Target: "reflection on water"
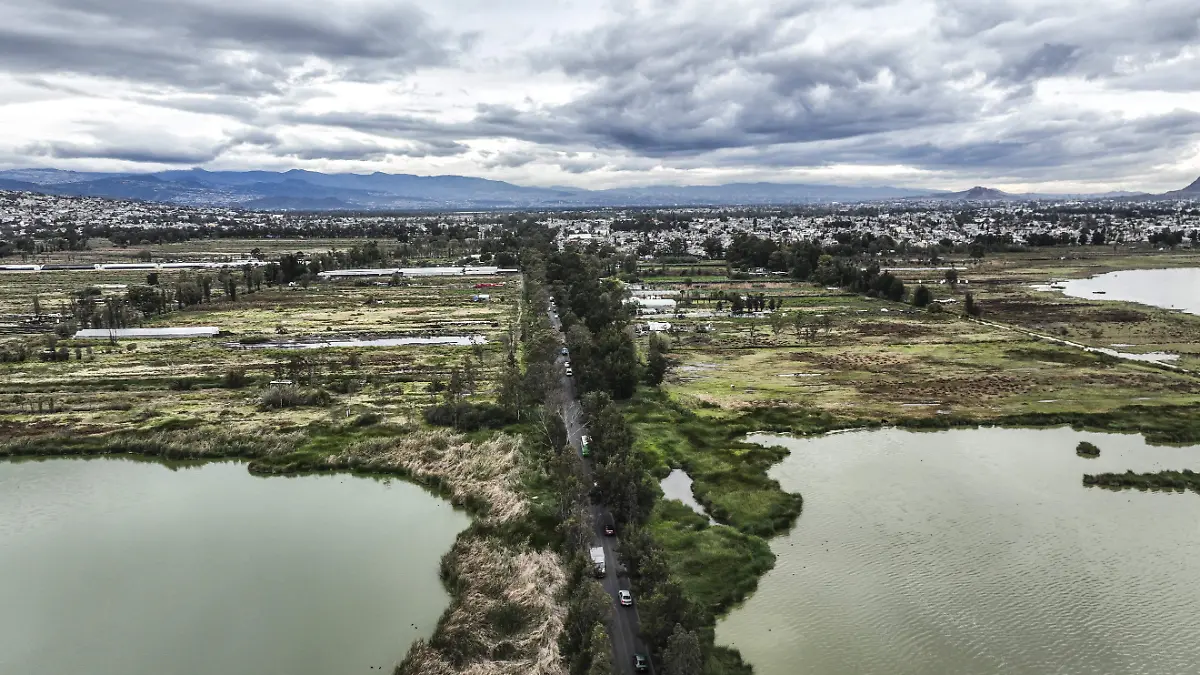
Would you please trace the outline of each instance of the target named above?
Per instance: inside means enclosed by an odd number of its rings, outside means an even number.
[[[261,479],[237,464],[210,464],[173,471],[153,463],[75,459],[0,464],[0,673],[16,675],[230,675],[280,673],[307,675],[390,671],[416,637],[428,637],[449,599],[438,579],[438,562],[469,518],[416,486],[335,475]]]
[[[779,560],[754,595],[718,625],[718,643],[737,646],[760,675],[874,675],[946,673],[1062,675],[1200,673],[1200,497],[1194,494],[1115,492],[1082,487],[1084,472],[1200,468],[1200,448],[1148,448],[1139,437],[1047,430],[982,429],[927,433],[886,430],[804,439],[755,436],[754,442],[789,447],[791,455],[771,471],[785,490],[802,492],[806,505],[794,531],[771,542]],[[1098,459],[1079,459],[1073,450],[1080,440],[1090,440],[1103,450]]]
[[[408,337],[396,338],[324,340],[306,341],[275,341],[260,343],[245,344],[233,343],[227,346],[239,348],[306,349],[362,347],[429,346],[466,346],[487,344],[487,340],[482,335],[469,336]]]

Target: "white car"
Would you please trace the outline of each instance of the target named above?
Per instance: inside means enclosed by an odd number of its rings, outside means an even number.
[[[567,367],[565,371],[566,376],[571,377],[573,377],[573,370],[569,367]]]
[[[618,590],[618,596],[619,602],[621,606],[633,606],[633,599],[630,591],[626,590]]]

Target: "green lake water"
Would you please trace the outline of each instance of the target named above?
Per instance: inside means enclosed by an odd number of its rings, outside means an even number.
[[[1200,673],[1200,495],[1192,493],[1117,492],[1081,486],[1083,473],[1200,468],[1200,448],[1147,447],[1140,436],[1081,433],[1068,429],[1034,430],[981,429],[923,433],[889,430],[846,433],[811,439],[752,436],[751,441],[788,446],[792,454],[770,472],[785,489],[803,493],[805,509],[793,531],[770,542],[778,562],[749,600],[717,625],[717,643],[737,646],[759,675],[1174,675]],[[1077,458],[1074,447],[1087,439],[1102,449],[1099,459]]]
[[[416,637],[429,637],[449,598],[438,578],[438,561],[469,522],[468,516],[414,485],[337,475],[261,478],[250,475],[243,464],[219,463],[171,470],[160,464],[116,459],[58,459],[0,464],[0,673],[11,675],[318,675],[390,672]]]

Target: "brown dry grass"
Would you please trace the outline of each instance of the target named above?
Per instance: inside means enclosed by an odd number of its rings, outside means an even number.
[[[363,439],[350,443],[340,452],[328,457],[327,463],[333,466],[347,466],[356,470],[401,469],[421,482],[439,481],[456,501],[471,500],[483,508],[482,518],[492,523],[507,523],[524,516],[528,512],[529,502],[520,492],[519,473],[522,440],[517,436],[501,434],[485,441],[472,443],[464,436],[441,430],[421,430],[401,437]]]
[[[404,661],[395,669],[396,675],[562,675],[566,673],[558,646],[567,612],[558,601],[567,580],[557,554],[527,550],[515,552],[496,540],[462,537],[443,562],[443,572],[451,586],[460,589],[458,600],[443,616],[435,635],[430,641],[420,640],[413,645]],[[510,608],[516,608],[520,630],[505,630],[490,618]]]

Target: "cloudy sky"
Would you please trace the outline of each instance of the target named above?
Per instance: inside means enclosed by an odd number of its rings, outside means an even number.
[[[978,184],[1047,191],[1178,188],[1200,176],[1200,1],[1181,0],[0,0],[0,168],[43,166],[89,170],[145,171],[193,166],[215,169],[280,169],[473,175],[531,185],[613,186],[758,181],[907,185],[959,189]]]

